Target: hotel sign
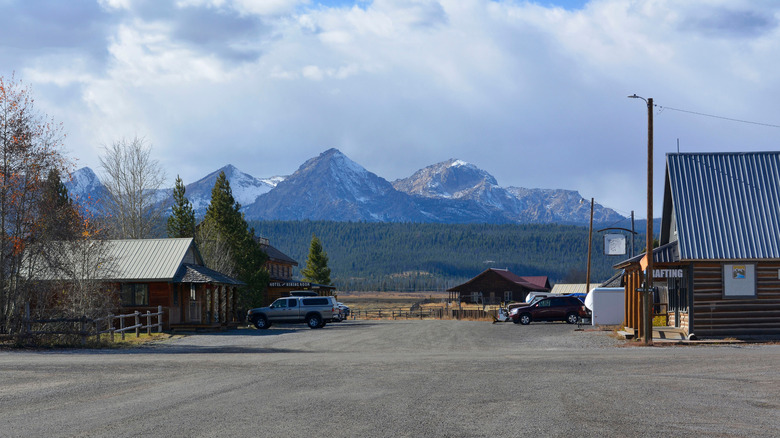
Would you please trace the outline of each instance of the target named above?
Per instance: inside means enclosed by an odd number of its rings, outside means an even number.
[[[301,288],[310,287],[313,285],[309,282],[302,282],[289,281],[285,282],[271,282],[269,283],[269,287],[288,287]]]

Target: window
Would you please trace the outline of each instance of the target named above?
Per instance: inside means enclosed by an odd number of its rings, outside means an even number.
[[[327,298],[307,298],[302,300],[302,305],[307,306],[324,306],[329,304],[329,302]]]
[[[121,304],[124,306],[149,306],[149,301],[148,284],[124,283],[121,289]]]
[[[289,299],[288,302],[288,306],[291,307],[297,307],[297,304],[298,300],[296,299]]]

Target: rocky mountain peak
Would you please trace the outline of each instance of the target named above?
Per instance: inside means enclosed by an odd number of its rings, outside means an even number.
[[[393,185],[395,189],[409,194],[432,198],[460,198],[467,197],[478,187],[497,186],[497,180],[487,172],[467,162],[457,159],[451,159],[424,168],[416,172],[410,177],[394,181]]]

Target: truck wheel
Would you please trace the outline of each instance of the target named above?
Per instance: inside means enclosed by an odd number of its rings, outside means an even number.
[[[532,315],[525,313],[519,316],[519,320],[520,324],[525,325],[526,325],[530,324],[531,320],[531,316]]]
[[[270,325],[266,317],[262,315],[257,315],[254,319],[253,323],[257,329],[266,329],[270,327]]]
[[[306,317],[306,324],[312,329],[320,328],[322,325],[322,319],[319,315],[313,314]]]

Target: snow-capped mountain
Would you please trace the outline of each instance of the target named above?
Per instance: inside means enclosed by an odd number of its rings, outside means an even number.
[[[308,160],[294,173],[281,182],[271,191],[259,197],[256,203],[245,207],[246,218],[259,219],[300,220],[305,219],[343,221],[388,221],[421,220],[422,216],[408,200],[406,195],[395,190],[389,182],[366,170],[336,149],[329,149],[318,156]]]
[[[497,182],[493,176],[471,164],[460,160],[450,159],[450,160],[433,165],[417,171],[410,177],[394,181],[393,186],[398,190],[413,195],[417,195],[430,198],[452,198],[457,199],[467,197],[478,187],[486,186],[498,186]]]
[[[70,176],[70,180],[65,180],[64,184],[68,190],[69,195],[74,202],[90,213],[99,215],[105,212],[102,202],[107,198],[107,190],[93,170],[88,167],[84,167],[73,172]]]
[[[499,186],[495,178],[487,172],[461,160],[452,159],[429,166],[416,172],[410,177],[393,182],[395,188],[408,194],[424,198],[468,200],[478,204],[493,215],[503,219],[493,221],[504,222],[533,223],[584,223],[589,221],[590,207],[576,191],[556,189],[529,189],[512,187],[504,188]],[[594,208],[594,222],[619,221],[623,217],[612,210],[599,205]]]
[[[211,191],[220,171],[224,171],[234,196],[248,220],[320,220],[386,222],[488,223],[554,223],[587,224],[591,206],[576,191],[552,189],[530,189],[515,187],[500,187],[493,176],[473,165],[454,158],[422,169],[411,176],[391,183],[367,170],[336,149],[330,149],[308,160],[293,174],[287,177],[256,178],[228,165],[186,186],[186,195],[192,204],[197,217],[203,217],[210,201]],[[99,205],[99,200],[105,197],[105,189],[95,174],[87,167],[73,173],[72,180],[66,184],[72,198],[80,202],[91,199],[90,203]],[[596,204],[594,211],[594,222],[615,222],[624,218],[610,209]],[[172,188],[160,190],[159,196],[168,206],[172,201]]]
[[[260,195],[268,192],[276,186],[279,182],[284,180],[284,177],[277,177],[262,179],[256,178],[241,171],[232,165],[226,165],[193,183],[185,185],[185,194],[192,204],[196,217],[204,216],[210,202],[212,189],[220,172],[224,172],[226,177],[229,182],[234,199],[243,206],[247,206],[255,202]]]

